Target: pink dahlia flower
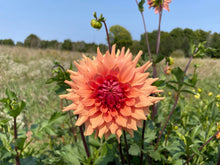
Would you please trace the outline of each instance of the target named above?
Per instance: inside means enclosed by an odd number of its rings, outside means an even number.
[[[166,11],[170,11],[169,8],[169,2],[170,4],[172,0],[148,0],[147,4],[148,4],[150,9],[152,6],[155,10],[156,15],[157,14],[163,9],[168,10]]]
[[[94,131],[100,139],[104,134],[106,139],[111,134],[116,134],[118,142],[123,130],[128,132],[133,136],[133,130],[137,130],[137,127],[142,127],[142,121],[147,119],[145,115],[149,115],[149,107],[163,98],[150,96],[153,93],[163,92],[155,86],[150,85],[159,78],[148,78],[149,74],[144,72],[151,66],[150,62],[145,63],[143,66],[136,68],[137,63],[142,53],[141,50],[132,61],[132,55],[129,51],[125,52],[125,47],[120,51],[115,52],[115,45],[113,45],[111,55],[108,50],[105,55],[102,55],[98,47],[97,52],[97,56],[92,60],[84,55],[82,60],[78,63],[74,62],[78,70],[77,72],[69,70],[71,81],[65,81],[71,88],[68,94],[61,95],[60,98],[64,98],[73,102],[70,106],[65,107],[63,111],[73,110],[73,114],[78,115],[78,119],[75,124],[78,126],[85,124],[85,135],[91,135]]]

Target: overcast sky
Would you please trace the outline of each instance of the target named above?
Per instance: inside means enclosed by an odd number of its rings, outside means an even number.
[[[81,41],[107,44],[104,28],[97,30],[90,27],[90,20],[93,19],[93,12],[96,11],[98,16],[102,13],[107,20],[106,22],[108,27],[110,27],[117,24],[122,26],[129,30],[134,40],[140,40],[140,36],[144,31],[142,20],[136,4],[135,0],[55,0],[0,0],[0,39],[12,38],[15,42],[19,41],[23,41],[29,34],[33,33],[40,37],[43,40],[55,40],[62,41],[66,39],[70,39],[73,41]],[[186,28],[190,28],[194,30],[199,29],[220,33],[220,0],[173,0],[170,6],[170,12],[165,11],[163,12],[161,29],[168,32],[177,27]],[[144,13],[147,25],[147,29],[150,33],[153,30],[157,29],[158,23],[158,15],[154,14],[153,9],[149,9],[146,3]]]

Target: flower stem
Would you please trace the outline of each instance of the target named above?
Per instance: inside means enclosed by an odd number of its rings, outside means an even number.
[[[174,105],[173,106],[165,123],[162,129],[158,138],[155,146],[154,151],[156,150],[160,140],[165,129],[174,111],[176,107],[180,94],[180,93],[178,90]],[[190,58],[188,63],[184,71],[184,75],[185,75],[193,58],[193,54]],[[183,83],[184,79],[183,77],[181,85]]]
[[[106,24],[104,20],[103,22],[104,24],[107,37],[108,44],[110,55],[111,53],[111,46],[109,36],[108,29]]]
[[[90,157],[90,155],[88,147],[86,142],[85,137],[83,133],[83,131],[82,124],[80,127],[79,125],[81,137],[82,138],[84,147],[88,158]]]
[[[152,60],[150,48],[149,44],[148,35],[146,27],[145,19],[143,13],[144,12],[140,12],[141,14],[144,27],[145,35],[147,46],[148,53],[149,57],[149,59],[152,63]],[[136,0],[136,3],[138,7],[138,1]]]
[[[128,165],[130,165],[130,159],[128,149],[127,140],[125,131],[123,130],[124,137],[125,147],[127,155]]]
[[[17,138],[17,126],[16,117],[14,117],[14,140],[18,139]],[[15,157],[16,165],[20,165],[20,161],[19,156],[17,149],[17,147],[15,144],[15,150],[16,154]]]
[[[220,165],[220,149],[219,152],[217,165]]]
[[[219,133],[220,133],[220,130],[218,131],[211,137],[200,147],[199,148],[198,150],[201,151],[204,147],[206,145]],[[187,160],[190,161],[196,154],[195,153]],[[220,165],[220,164],[219,160],[217,165]],[[187,163],[186,161],[183,165],[187,164]],[[220,155],[219,154],[219,156],[220,156]]]
[[[122,165],[124,165],[124,160],[123,156],[122,151],[121,143],[118,143],[119,147],[119,151],[122,163]]]

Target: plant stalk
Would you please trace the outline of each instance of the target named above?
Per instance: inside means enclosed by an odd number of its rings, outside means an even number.
[[[83,125],[79,126],[80,130],[80,132],[83,143],[88,159],[90,156],[89,150],[86,142],[85,137],[83,133],[83,129],[82,126]]]
[[[17,146],[15,144],[15,148],[16,156],[15,157],[16,165],[20,165],[20,160]],[[18,139],[17,138],[17,126],[16,117],[14,117],[14,140]]]
[[[104,20],[103,22],[104,24],[107,37],[107,39],[110,55],[111,53],[111,46],[109,36],[108,29],[106,24]]]
[[[130,159],[128,149],[127,140],[125,131],[123,130],[124,137],[125,147],[127,155],[128,165],[130,165]]]
[[[122,151],[121,143],[118,143],[119,147],[119,151],[122,163],[122,165],[124,165],[124,160],[123,156]]]
[[[156,150],[162,135],[171,117],[176,107],[180,94],[180,92],[178,92],[176,97],[175,102],[172,108],[166,121],[162,129],[158,138],[155,146],[154,151]],[[190,58],[188,63],[186,67],[185,66],[184,75],[185,75],[193,58],[193,54]],[[184,77],[182,80],[182,84],[184,81]]]

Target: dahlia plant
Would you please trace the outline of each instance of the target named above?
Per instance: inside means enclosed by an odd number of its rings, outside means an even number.
[[[85,123],[85,130],[84,135],[90,135],[95,131],[96,136],[102,137],[104,134],[106,139],[112,134],[116,134],[118,141],[119,141],[123,131],[124,130],[128,132],[133,136],[133,131],[138,129],[136,127],[142,127],[142,121],[147,119],[150,112],[149,107],[163,98],[152,96],[152,94],[162,92],[162,90],[158,90],[157,87],[151,84],[159,78],[149,78],[149,72],[144,72],[151,66],[151,62],[147,62],[142,66],[136,68],[137,63],[143,51],[139,52],[136,57],[132,60],[132,54],[128,49],[125,53],[125,48],[116,52],[116,47],[114,44],[110,55],[108,50],[103,56],[98,47],[97,52],[97,56],[92,60],[84,55],[82,60],[78,63],[74,62],[78,70],[77,72],[69,70],[71,81],[65,81],[71,88],[68,94],[60,95],[61,99],[71,100],[73,103],[66,107],[65,107],[63,111],[73,110],[73,113],[79,117],[76,123],[77,127]]]

